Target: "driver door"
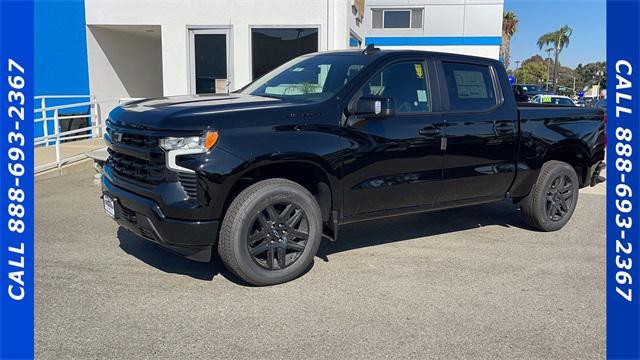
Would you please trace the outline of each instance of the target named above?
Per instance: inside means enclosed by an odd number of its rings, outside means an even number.
[[[431,98],[431,90],[436,85],[431,79],[431,68],[423,59],[395,62],[387,65],[365,83],[352,100],[352,104],[362,97],[378,97],[382,99],[391,98],[395,106],[394,113],[390,116],[379,118],[363,119],[353,124],[350,128],[354,145],[345,157],[343,165],[344,177],[344,220],[382,216],[396,212],[407,212],[431,207],[436,201],[441,189],[444,152],[441,148],[443,118],[440,114],[434,113]]]

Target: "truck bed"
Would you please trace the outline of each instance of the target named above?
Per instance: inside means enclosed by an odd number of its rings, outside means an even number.
[[[551,158],[562,159],[564,155],[568,158],[573,154],[578,154],[579,163],[573,164],[576,168],[582,187],[589,185],[593,165],[604,159],[605,141],[605,114],[602,109],[538,104],[522,104],[517,105],[520,134],[518,157],[518,174],[511,191],[515,194],[528,191],[536,180],[538,172],[531,169],[540,169],[546,159]]]

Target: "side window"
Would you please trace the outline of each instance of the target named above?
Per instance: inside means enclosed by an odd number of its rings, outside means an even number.
[[[444,74],[446,79],[451,109],[453,111],[477,111],[486,110],[494,107],[497,103],[490,71],[489,66],[462,63],[448,62],[443,62]]]
[[[429,97],[427,85],[427,79],[426,68],[422,62],[401,62],[390,66],[380,72],[369,81],[364,87],[362,91],[362,96],[387,97],[394,99],[397,114],[398,113],[424,112],[430,111]]]
[[[558,100],[558,104],[561,105],[569,106],[573,106],[574,104],[570,99],[564,98],[559,98]]]

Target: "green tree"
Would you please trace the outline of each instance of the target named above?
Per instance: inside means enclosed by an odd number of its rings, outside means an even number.
[[[566,88],[562,91],[557,92],[566,95],[574,95],[573,88],[573,82],[576,77],[576,88],[578,87],[577,78],[574,70],[568,67],[562,66],[560,63],[558,66],[558,88],[562,87]]]
[[[607,76],[606,67],[606,62],[594,62],[596,63],[580,64],[575,68],[576,84],[577,89],[583,89],[586,87],[590,87],[593,85],[600,83],[602,88],[606,88],[606,80]]]
[[[535,55],[530,58],[522,62],[522,64],[514,73],[519,83],[536,84],[542,84],[546,77],[547,67],[545,62],[543,58],[539,55]]]
[[[553,45],[555,52],[555,59],[553,69],[553,91],[556,92],[558,84],[559,58],[561,51],[569,45],[573,29],[567,25],[563,25],[558,31],[551,32],[544,34],[538,39],[537,44],[541,50],[546,46]]]
[[[500,56],[503,60],[505,68],[508,68],[510,63],[510,43],[512,36],[516,33],[517,29],[518,20],[514,12],[503,12],[502,33],[502,39],[500,49]]]

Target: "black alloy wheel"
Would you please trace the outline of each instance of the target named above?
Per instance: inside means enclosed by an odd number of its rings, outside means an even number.
[[[575,169],[569,164],[564,162],[552,160],[547,162],[543,165],[536,182],[533,186],[531,192],[519,202],[521,212],[523,216],[523,220],[532,227],[542,231],[555,231],[561,229],[570,220],[578,202],[579,188],[579,180]]]
[[[304,187],[290,180],[279,178],[274,178],[260,181],[246,188],[232,201],[224,216],[218,237],[218,252],[227,269],[249,284],[262,286],[282,283],[293,279],[305,273],[312,265],[321,242],[323,221],[321,210],[315,197]]]
[[[560,221],[572,209],[573,203],[573,183],[569,176],[563,174],[556,177],[550,184],[547,190],[546,205],[545,207],[547,216],[553,221]]]
[[[296,262],[304,251],[309,236],[307,214],[298,206],[288,201],[269,205],[254,216],[250,232],[247,238],[247,247],[252,258],[260,267],[270,270],[279,270],[284,269]]]

